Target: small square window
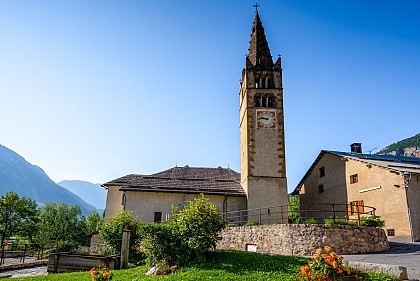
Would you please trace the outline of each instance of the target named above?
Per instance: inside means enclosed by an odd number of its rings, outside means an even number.
[[[350,183],[353,184],[358,182],[358,175],[356,174],[352,175],[350,177]]]
[[[154,221],[155,223],[159,223],[162,222],[162,212],[155,212],[154,215]]]
[[[325,176],[325,167],[321,167],[320,169],[319,167],[319,176],[320,178]]]
[[[324,186],[323,185],[319,185],[318,187],[319,193],[323,193],[324,191]]]
[[[395,236],[395,230],[393,229],[387,229],[387,236]]]

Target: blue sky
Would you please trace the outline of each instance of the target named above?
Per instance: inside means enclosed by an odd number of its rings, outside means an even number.
[[[84,0],[58,1],[0,0],[0,143],[16,151],[33,164],[40,166],[54,181],[76,179],[102,183],[130,173],[150,174],[175,166],[230,167],[239,171],[239,82],[244,65],[255,11],[254,1],[215,0],[211,1],[130,1]],[[351,142],[362,142],[364,151],[385,146],[396,141],[419,133],[418,118],[420,86],[420,2],[415,0],[389,1],[284,0],[280,1],[259,1],[259,10],[273,57],[282,56],[283,68],[287,166],[289,190],[293,190],[321,149],[347,151]]]

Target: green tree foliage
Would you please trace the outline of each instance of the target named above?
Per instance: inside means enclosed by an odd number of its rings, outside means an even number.
[[[360,223],[361,226],[376,227],[384,227],[385,225],[385,221],[380,219],[382,218],[379,216],[373,215],[371,216],[362,217]]]
[[[198,257],[203,255],[207,250],[215,248],[216,244],[219,239],[219,233],[225,226],[224,222],[222,219],[219,208],[202,195],[198,198],[196,198],[192,201],[188,201],[186,207],[175,214],[174,221],[177,228],[188,247],[193,250]]]
[[[86,217],[87,231],[90,232],[94,232],[99,231],[103,223],[103,217],[100,216],[96,210],[94,211]]]
[[[378,152],[377,154],[384,154],[404,148],[411,147],[420,147],[420,134],[418,134],[414,136],[397,142],[387,146],[383,149]]]
[[[157,265],[164,271],[168,270],[169,265],[173,265],[175,264],[180,265],[188,263],[190,258],[189,252],[185,250],[185,244],[172,221],[167,224],[156,223],[152,224],[146,224],[143,229],[144,233],[143,237],[141,239],[139,248],[143,251],[147,258],[147,262],[149,266],[153,266]]]
[[[121,253],[122,232],[126,229],[131,231],[130,236],[130,252],[135,253],[135,247],[136,241],[140,236],[143,223],[137,218],[132,218],[132,212],[127,210],[123,210],[117,213],[107,222],[103,224],[99,231],[100,236],[104,241],[107,244],[113,248],[116,253]]]
[[[300,223],[301,216],[300,213],[300,196],[298,195],[290,195],[288,201],[288,217],[291,221],[291,223],[296,223],[296,224]]]
[[[37,206],[36,202],[29,198],[25,197],[20,197],[15,192],[9,192],[4,195],[0,197],[0,221],[1,243],[6,239],[12,236],[16,235],[20,235],[25,236],[30,238],[35,228],[38,216]]]
[[[79,206],[75,205],[70,206],[63,203],[58,204],[56,203],[46,203],[40,210],[40,219],[38,225],[38,232],[35,241],[43,245],[46,245],[54,241],[58,244],[59,250],[70,251],[77,249],[78,246],[87,244],[88,240],[87,235],[86,237],[87,229],[86,222]]]
[[[159,224],[154,224],[148,225],[143,228],[143,235],[141,243],[141,248],[146,256],[149,264],[160,266],[162,270],[169,265],[184,265],[192,261],[199,262],[205,260],[205,253],[209,250],[215,248],[216,243],[219,239],[218,233],[225,227],[218,207],[210,203],[203,195],[197,198],[192,201],[188,201],[186,206],[178,212],[174,209],[173,219],[165,225]]]

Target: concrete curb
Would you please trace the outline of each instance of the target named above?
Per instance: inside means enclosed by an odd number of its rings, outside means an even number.
[[[0,266],[0,271],[7,270],[11,270],[24,268],[28,268],[37,266],[46,265],[48,264],[48,260],[37,260],[39,261],[35,261],[24,263],[20,263],[5,265]]]
[[[354,261],[345,261],[346,264],[350,267],[359,270],[363,272],[372,273],[381,273],[389,275],[395,277],[399,278],[399,280],[408,280],[408,276],[406,267],[397,265],[379,264],[362,262]]]

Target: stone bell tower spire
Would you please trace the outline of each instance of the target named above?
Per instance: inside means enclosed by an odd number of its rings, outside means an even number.
[[[280,206],[287,205],[287,188],[285,154],[284,127],[283,94],[281,61],[280,56],[274,64],[270,51],[258,10],[256,9],[251,35],[250,44],[244,68],[242,72],[242,80],[240,90],[240,125],[241,183],[247,195],[248,209],[262,209],[265,214],[262,219],[266,222],[281,221]],[[254,220],[252,211],[248,211],[248,220]]]

